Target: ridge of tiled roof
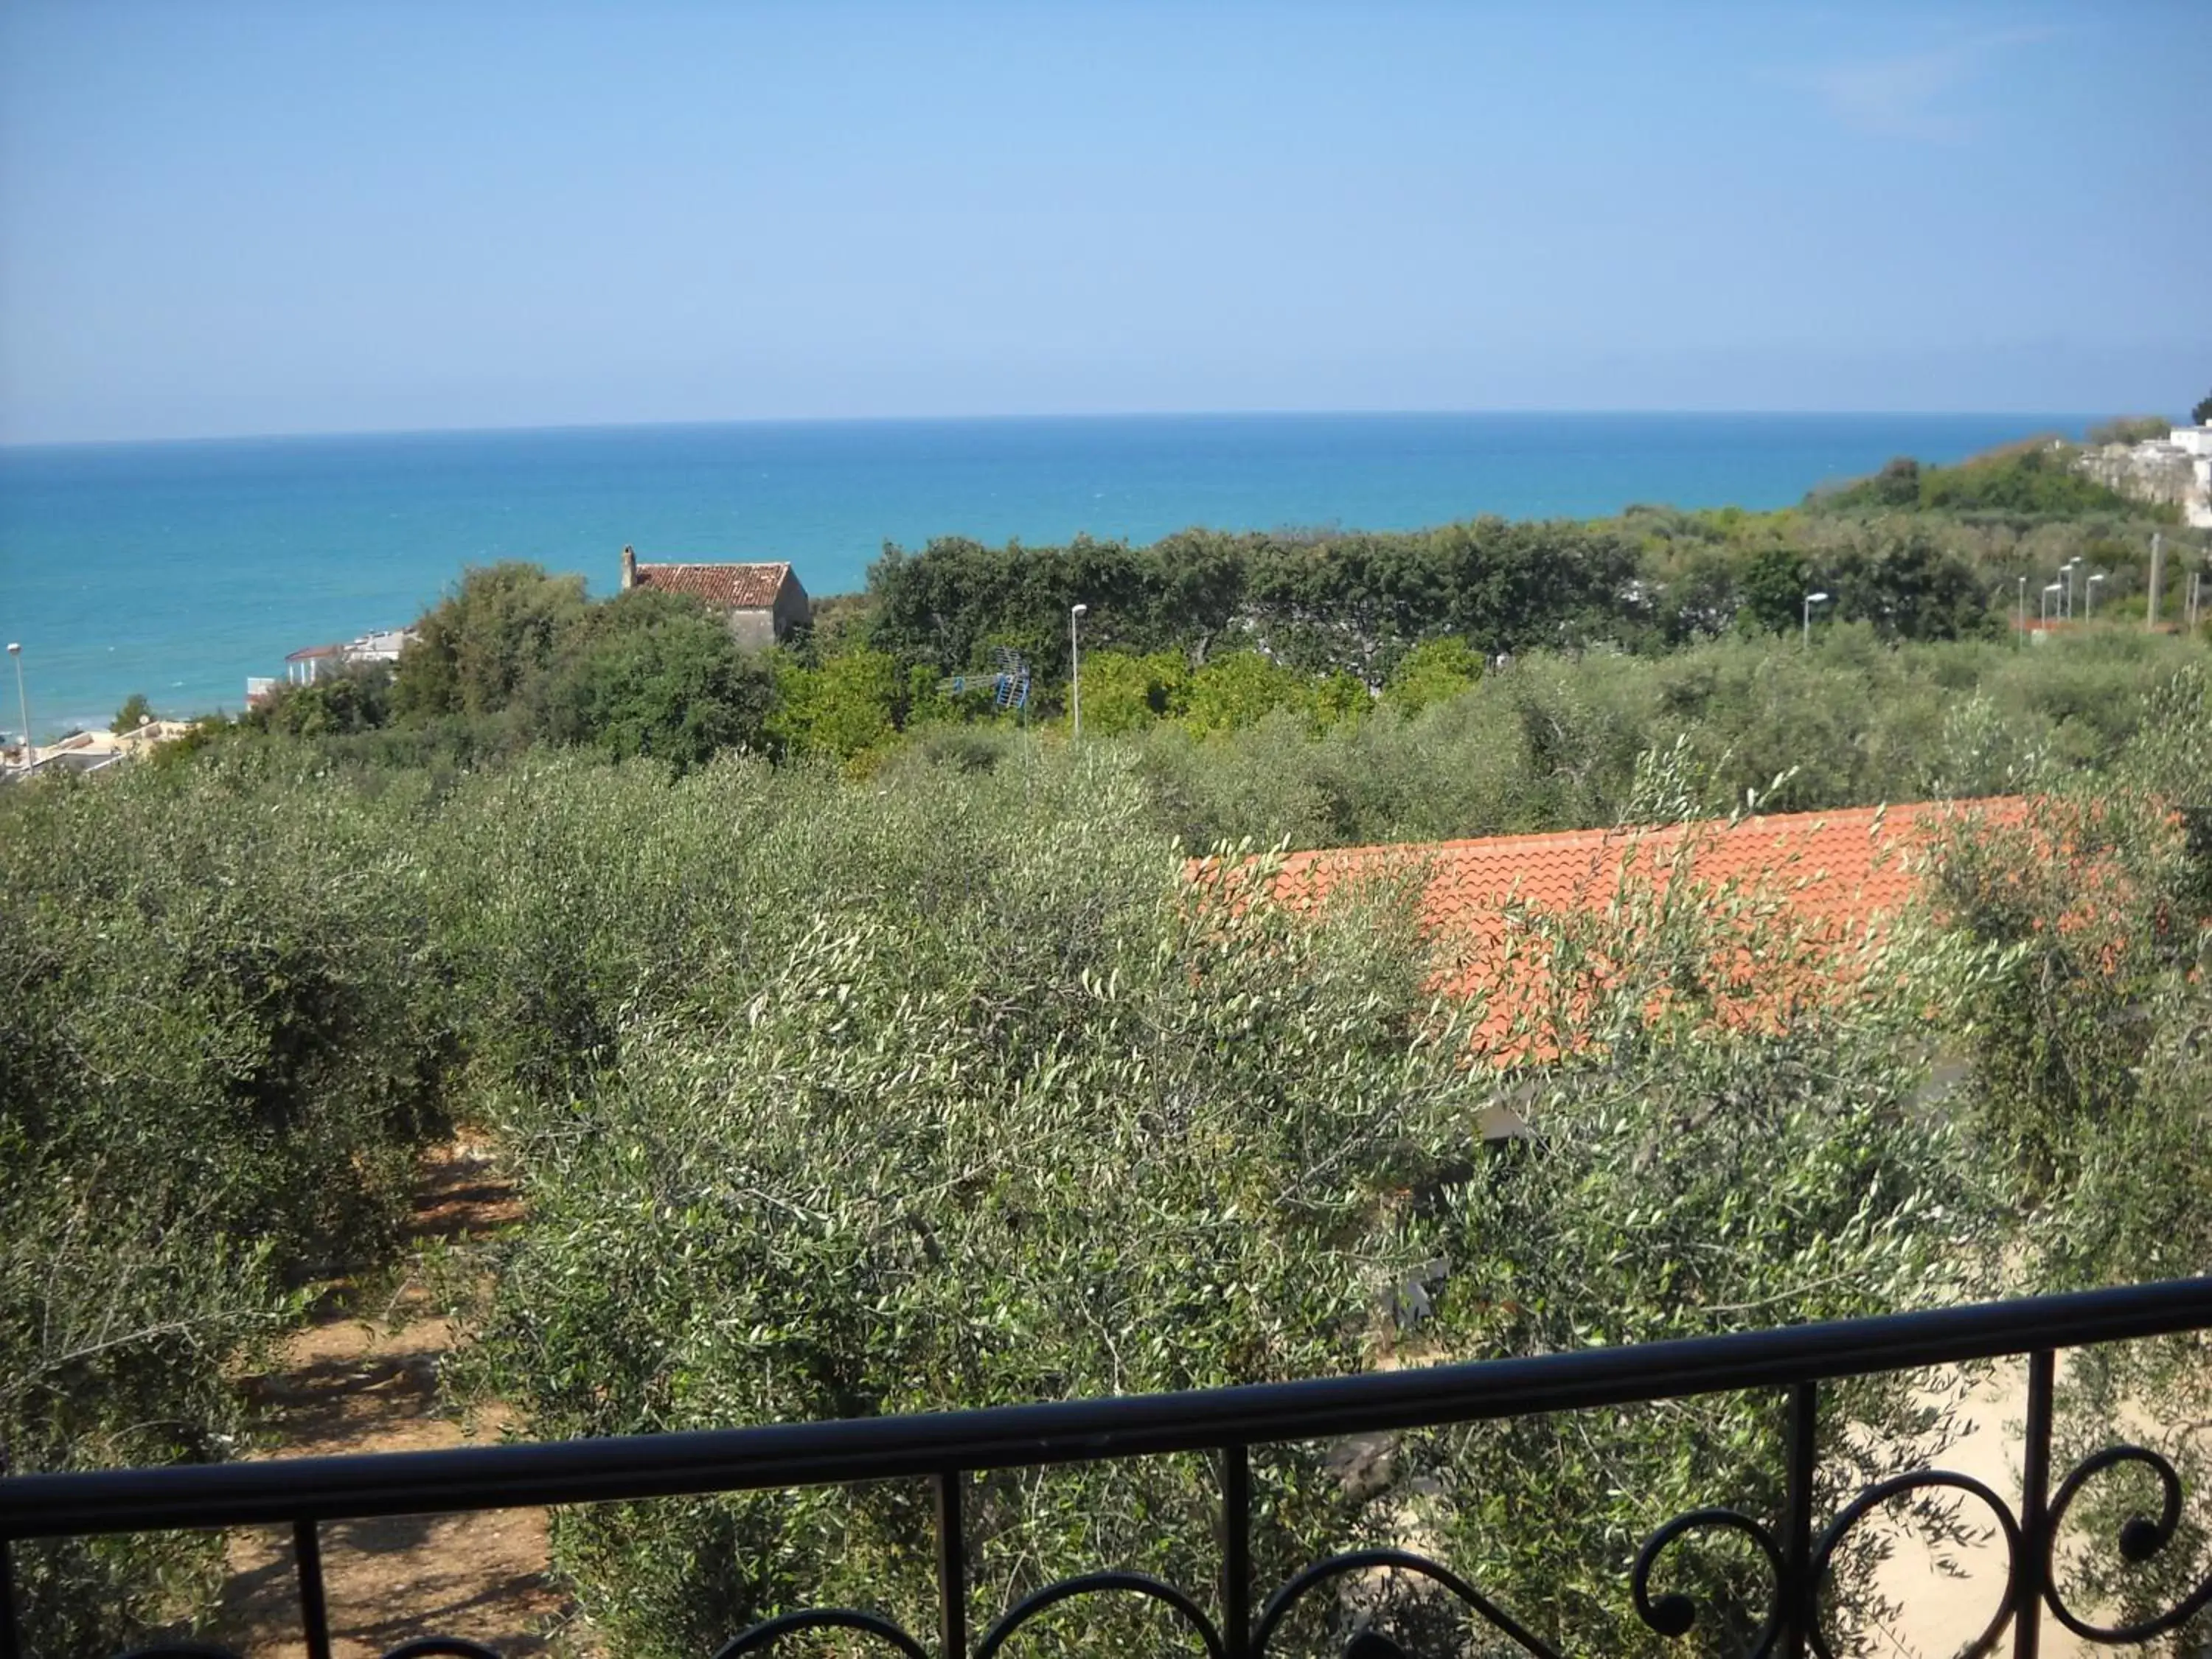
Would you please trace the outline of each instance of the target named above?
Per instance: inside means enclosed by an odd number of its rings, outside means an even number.
[[[1643,828],[1626,827],[1418,843],[1389,843],[1305,851],[1285,855],[1275,881],[1279,895],[1297,901],[1316,901],[1343,878],[1399,868],[1427,868],[1424,914],[1431,923],[1447,920],[1452,910],[1511,898],[1545,908],[1586,906],[1611,890],[1630,857],[1665,878],[1664,858],[1692,836],[1692,871],[1699,881],[1754,883],[1785,876],[1796,908],[1866,921],[1908,900],[1916,882],[1908,854],[1923,850],[1938,826],[1971,811],[1999,823],[2017,823],[2027,811],[2024,797],[1993,797],[1783,814]]]
[[[686,595],[719,611],[771,609],[791,565],[787,562],[719,562],[638,563],[635,568],[635,585]]]
[[[1550,1039],[1508,1041],[1516,1017],[1543,996],[1541,967],[1515,961],[1513,916],[1519,911],[1599,912],[1611,904],[1631,866],[1662,890],[1680,869],[1693,881],[1781,905],[1801,922],[1797,948],[1814,953],[1792,963],[1766,963],[1780,977],[1744,983],[1735,1017],[1784,1018],[1790,1002],[1828,978],[1817,962],[1839,966],[1855,947],[1881,932],[1917,895],[1919,860],[1941,827],[1970,812],[2001,824],[2023,822],[2029,808],[2025,797],[1989,797],[1637,828],[1627,827],[1440,842],[1317,849],[1284,855],[1270,882],[1274,896],[1297,908],[1320,904],[1340,884],[1402,872],[1420,883],[1420,925],[1438,952],[1434,988],[1457,1000],[1483,999],[1487,1011],[1474,1041],[1497,1055],[1553,1051]],[[1193,879],[1237,878],[1237,866],[1200,859],[1189,866]]]

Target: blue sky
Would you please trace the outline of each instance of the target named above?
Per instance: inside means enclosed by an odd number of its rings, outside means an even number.
[[[2203,188],[2212,4],[1904,6],[1069,5],[270,3],[0,0],[0,441],[771,417],[1215,410],[1661,409],[2179,410],[2212,387],[2212,222]]]

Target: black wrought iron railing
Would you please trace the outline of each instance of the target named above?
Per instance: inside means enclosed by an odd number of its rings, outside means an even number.
[[[909,1416],[556,1443],[0,1478],[0,1659],[19,1659],[21,1643],[5,1551],[12,1540],[289,1522],[307,1653],[319,1659],[331,1652],[319,1530],[329,1522],[924,1477],[934,1482],[939,1626],[933,1644],[866,1609],[790,1613],[732,1636],[718,1659],[758,1652],[809,1629],[863,1632],[910,1659],[988,1659],[1046,1609],[1089,1594],[1137,1594],[1170,1607],[1210,1659],[1261,1659],[1293,1611],[1328,1585],[1388,1568],[1417,1575],[1449,1595],[1500,1638],[1538,1656],[1556,1651],[1445,1564],[1398,1548],[1356,1551],[1316,1562],[1262,1598],[1253,1578],[1249,1450],[1256,1446],[1753,1389],[1780,1390],[1777,1455],[1786,1463],[1786,1503],[1778,1527],[1720,1504],[1679,1516],[1650,1535],[1633,1566],[1631,1588],[1639,1615],[1662,1636],[1688,1635],[1699,1609],[1684,1595],[1651,1595],[1654,1564],[1677,1539],[1701,1528],[1724,1528],[1753,1543],[1772,1577],[1764,1622],[1746,1647],[1755,1656],[1832,1653],[1817,1617],[1820,1588],[1844,1536],[1875,1508],[1921,1490],[1957,1489],[1986,1504],[2000,1534],[2006,1574],[1996,1613],[1963,1654],[2037,1655],[2045,1612],[2080,1638],[2103,1646],[2144,1644],[2178,1630],[2212,1603],[2211,1577],[2154,1616],[2103,1626],[2069,1607],[2054,1572],[2054,1550],[2069,1509],[2090,1482],[2123,1465],[2149,1471],[2161,1490],[2160,1514],[2129,1520],[2116,1541],[2127,1560],[2147,1563],[2175,1540],[2183,1519],[2182,1481],[2169,1460],[2146,1446],[2112,1443],[2052,1484],[2051,1462],[2057,1351],[2212,1329],[2212,1278],[1699,1339],[1308,1382]],[[978,1472],[1192,1452],[1214,1453],[1220,1479],[1218,1622],[1188,1589],[1110,1568],[1060,1581],[1030,1595],[971,1641],[963,1492]],[[1863,1491],[1824,1521],[1814,1514],[1821,1386],[1851,1376],[2020,1355],[2028,1358],[2022,1489],[2016,1506],[1976,1478],[1938,1468],[1903,1473]],[[386,1659],[498,1659],[487,1648],[435,1636],[403,1644]],[[1401,1650],[1371,1632],[1354,1644],[1360,1659],[1385,1659]],[[205,1659],[225,1650],[187,1643],[139,1651]]]

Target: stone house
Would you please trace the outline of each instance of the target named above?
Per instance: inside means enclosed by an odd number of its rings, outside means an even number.
[[[621,590],[641,586],[690,596],[724,617],[732,635],[743,647],[757,648],[786,640],[795,630],[811,624],[811,602],[789,562],[640,563],[631,547],[623,549]]]

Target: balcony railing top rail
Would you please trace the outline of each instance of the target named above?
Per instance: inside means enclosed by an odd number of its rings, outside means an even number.
[[[469,1449],[0,1477],[0,1571],[8,1541],[52,1536],[275,1522],[293,1523],[310,1655],[327,1655],[316,1526],[339,1518],[467,1511],[927,1476],[938,1483],[942,1655],[967,1653],[960,1490],[974,1471],[1208,1450],[1222,1454],[1224,1630],[1199,1626],[1206,1650],[1225,1659],[1261,1653],[1284,1606],[1326,1578],[1359,1570],[1371,1552],[1316,1564],[1250,1619],[1248,1447],[1778,1386],[1788,1390],[1789,1511],[1781,1534],[1731,1511],[1699,1511],[1655,1533],[1638,1571],[1686,1524],[1725,1523],[1753,1536],[1778,1570],[1774,1615],[1753,1653],[1826,1649],[1810,1626],[1814,1589],[1840,1533],[1874,1504],[1917,1486],[1962,1484],[1998,1513],[2011,1551],[2011,1575],[1997,1619],[1970,1653],[1990,1652],[2008,1622],[2018,1624],[2016,1652],[2033,1655],[2039,1605],[2090,1640],[2131,1643],[2177,1627],[2212,1601],[2211,1580],[2159,1620],[2109,1630],[2075,1619],[2051,1589],[2050,1564],[2057,1522],[2081,1482],[2121,1461],[2149,1465],[2168,1494],[2167,1515],[2122,1547],[2155,1552],[2174,1534],[2179,1481],[2164,1458],[2138,1447],[2111,1447],[2049,1492],[2053,1353],[2061,1349],[2212,1329],[2212,1277],[1656,1343],[1308,1381],[862,1419]],[[2022,1354],[2031,1356],[2024,1491],[2019,1515],[1979,1484],[1934,1470],[1895,1476],[1844,1508],[1816,1545],[1811,1532],[1817,1388],[1826,1380]],[[1102,1574],[1048,1588],[1041,1597],[1134,1587],[1129,1575]],[[0,1659],[19,1651],[9,1589],[0,1579]],[[1475,1610],[1529,1652],[1550,1652],[1526,1631]],[[1407,1556],[1397,1564],[1461,1592],[1447,1571]],[[750,1651],[776,1633],[760,1626],[725,1651]],[[1683,1613],[1665,1598],[1648,1615],[1658,1628]],[[817,1626],[868,1616],[842,1613],[795,1615]],[[1189,1607],[1182,1593],[1158,1585],[1141,1591]],[[902,1632],[892,1644],[921,1654]]]

